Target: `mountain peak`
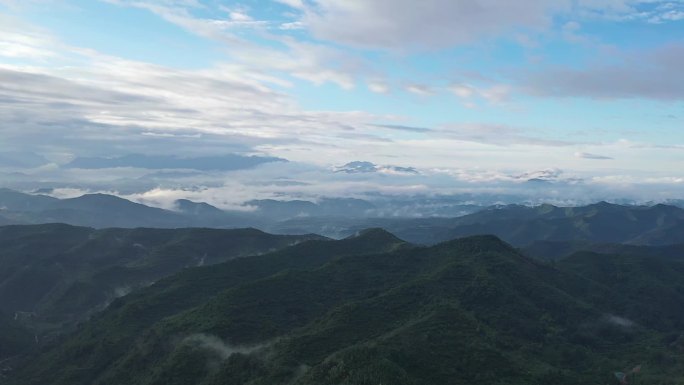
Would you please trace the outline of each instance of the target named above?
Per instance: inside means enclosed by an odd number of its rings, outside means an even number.
[[[513,252],[517,253],[517,250],[512,246],[494,235],[488,234],[483,235],[477,235],[458,238],[438,244],[437,247],[444,247],[453,248],[464,251],[473,252],[489,251],[508,252]]]
[[[394,174],[411,175],[420,174],[414,167],[406,167],[391,165],[378,165],[374,163],[366,161],[353,161],[341,166],[339,166],[334,168],[334,172],[339,173],[355,174],[366,173]]]
[[[394,235],[390,232],[382,228],[367,228],[359,231],[355,234],[347,238],[348,239],[356,238],[379,239],[393,240],[399,242],[405,242]]]
[[[183,213],[196,215],[207,214],[222,214],[223,211],[214,206],[204,202],[196,202],[186,199],[179,199],[174,202],[174,204],[177,210]]]

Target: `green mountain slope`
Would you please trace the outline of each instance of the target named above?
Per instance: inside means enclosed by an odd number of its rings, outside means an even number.
[[[524,246],[537,241],[601,243],[625,243],[649,245],[665,245],[681,242],[682,227],[684,223],[684,210],[674,206],[661,205],[647,206],[624,206],[602,202],[596,204],[578,207],[559,207],[547,204],[533,207],[517,205],[496,206],[457,218],[380,218],[360,219],[338,218],[298,218],[271,225],[267,230],[277,233],[302,233],[311,232],[335,237],[352,233],[366,227],[381,227],[412,243],[430,245],[456,238],[481,234],[493,234],[516,246]]]
[[[115,300],[106,311],[95,316],[78,335],[75,341],[80,352],[87,345],[87,349],[92,349],[83,362],[99,362],[107,359],[113,352],[124,351],[134,345],[136,338],[148,328],[164,318],[205,303],[222,291],[287,270],[315,268],[331,260],[345,255],[377,253],[409,247],[405,242],[382,230],[373,229],[341,241],[311,240],[273,253],[245,258],[237,258],[223,264],[187,269],[176,275],[163,279],[151,286],[132,293],[125,297]],[[53,362],[52,354],[62,357],[69,357],[75,353],[70,350],[71,342],[67,341],[48,355],[47,362]],[[101,345],[102,340],[98,338],[91,339],[80,346],[81,336],[109,335],[108,345]],[[91,373],[79,368],[78,373],[87,378]]]
[[[676,309],[664,314],[662,322],[653,323],[653,317],[666,307],[684,308],[678,287],[656,282],[662,270],[668,280],[682,279],[683,272],[675,261],[663,259],[640,280],[609,279],[623,259],[574,256],[555,269],[528,258],[493,236],[479,236],[452,241],[427,248],[406,247],[382,231],[375,230],[344,241],[309,242],[268,255],[231,261],[214,267],[191,269],[118,301],[71,336],[50,346],[14,375],[12,383],[31,384],[267,384],[545,384],[610,384],[612,371],[643,362],[643,378],[660,381],[680,380],[683,363],[679,350],[681,326]],[[355,242],[369,252],[358,255],[343,254]]]
[[[33,334],[12,317],[4,313],[0,312],[0,372],[3,368],[3,362],[11,358],[30,349],[35,343]]]
[[[577,252],[584,251],[588,251],[603,254],[609,254],[632,255],[645,257],[650,256],[678,259],[684,258],[684,244],[678,243],[655,246],[635,245],[611,243],[593,243],[585,241],[536,241],[520,249],[524,254],[541,260],[552,261],[560,260]]]
[[[94,312],[102,309],[114,299],[188,267],[214,264],[239,257],[265,253],[310,239],[321,239],[317,236],[280,236],[267,234],[253,229],[220,230],[206,229],[117,229],[95,230],[90,228],[54,224],[50,225],[15,226],[0,227],[0,310],[8,314],[23,312],[33,314],[28,324],[41,334],[50,330],[60,330],[84,319]]]

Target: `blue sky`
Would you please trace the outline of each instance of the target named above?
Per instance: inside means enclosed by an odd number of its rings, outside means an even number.
[[[302,166],[327,170],[355,160],[417,168],[424,178],[408,184],[449,186],[443,175],[453,177],[453,184],[498,181],[538,170],[560,170],[567,178],[596,184],[643,185],[667,186],[671,198],[680,194],[684,156],[684,125],[684,1],[638,0],[523,0],[512,2],[489,0],[281,0],[265,1],[179,0],[0,0],[0,86],[1,152],[30,153],[44,157],[49,167],[22,171],[37,178],[68,178],[59,172],[68,160],[81,156],[113,157],[138,152],[191,156],[232,152],[283,157]]]

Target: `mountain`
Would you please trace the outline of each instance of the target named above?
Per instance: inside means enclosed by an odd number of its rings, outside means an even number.
[[[536,241],[520,249],[524,254],[541,260],[552,261],[556,261],[561,260],[580,251],[585,251],[603,254],[636,255],[647,257],[658,257],[678,259],[684,256],[684,243],[680,243],[654,246],[634,245],[611,243],[594,243],[583,241]]]
[[[204,215],[219,216],[224,214],[224,212],[216,207],[203,202],[195,202],[185,199],[180,199],[175,201],[176,208],[179,212],[190,215]]]
[[[163,279],[148,287],[142,288],[124,297],[116,299],[104,312],[95,316],[78,334],[87,333],[96,333],[102,335],[116,335],[116,341],[110,348],[118,350],[129,348],[146,328],[167,317],[187,310],[204,303],[223,291],[285,271],[317,268],[329,261],[347,255],[364,255],[406,248],[407,244],[390,234],[378,229],[373,229],[341,241],[316,239],[300,243],[286,249],[263,255],[233,259],[223,264],[187,269],[176,275]]]
[[[455,238],[481,234],[493,234],[516,246],[523,247],[538,241],[600,243],[624,243],[648,245],[663,245],[680,243],[684,220],[684,209],[668,205],[642,206],[626,206],[601,202],[593,205],[577,207],[559,207],[547,204],[532,207],[520,205],[495,206],[456,218],[363,218],[359,219],[301,218],[280,222],[269,228],[270,232],[301,233],[312,232],[335,237],[343,237],[366,227],[381,227],[412,243],[421,244],[434,244]]]
[[[313,202],[301,200],[296,200],[282,201],[270,199],[266,199],[262,200],[252,200],[245,202],[245,206],[251,207],[255,208],[254,214],[263,217],[268,217],[277,220],[285,218],[308,216],[314,215],[318,210],[318,206]]]
[[[386,174],[395,174],[416,175],[420,173],[413,167],[405,167],[389,165],[377,165],[371,162],[363,161],[353,161],[339,167],[335,167],[334,172],[338,173],[355,174],[381,173]]]
[[[628,255],[622,254],[605,254],[585,251],[573,254],[559,261],[557,266],[565,271],[571,271],[594,282],[600,283],[612,289],[601,294],[599,302],[604,306],[613,308],[615,313],[620,315],[624,322],[635,327],[648,327],[664,332],[681,332],[684,328],[684,282],[682,278],[684,271],[684,258],[674,258],[637,254]]]
[[[0,224],[20,224],[65,223],[73,225],[99,228],[118,227],[126,228],[145,227],[165,228],[198,227],[240,228],[261,225],[260,219],[251,215],[234,211],[230,212],[221,210],[205,203],[180,200],[176,202],[177,212],[148,206],[107,194],[87,194],[79,197],[61,200],[47,196],[27,194],[7,189],[0,189]]]
[[[682,334],[684,301],[678,282],[684,282],[683,262],[661,258],[654,263],[612,255],[576,254],[554,268],[529,258],[493,236],[468,237],[428,247],[409,247],[384,230],[374,229],[340,241],[309,241],[271,254],[234,260],[214,266],[189,269],[116,301],[69,336],[44,346],[42,352],[11,373],[8,384],[256,384],[330,385],[335,384],[601,384],[614,382],[613,372],[642,363],[640,383],[676,383],[682,380],[684,338]]]
[[[13,318],[6,314],[0,312],[0,382],[2,382],[3,376],[5,369],[5,363],[13,357],[27,351],[35,344],[33,334]]]
[[[5,217],[1,215],[0,216],[0,226],[19,224],[21,224],[20,223],[16,221]]]
[[[38,211],[43,210],[49,207],[53,204],[58,201],[58,199],[43,195],[34,195],[21,193],[16,191],[4,188],[0,188],[0,210],[5,211]]]
[[[661,204],[650,206],[619,205],[603,202],[581,207],[559,207],[548,204],[537,206],[509,205],[481,209],[472,205],[454,205],[453,201],[438,199],[419,201],[420,205],[431,206],[433,211],[455,216],[417,218],[407,217],[419,209],[409,208],[411,201],[400,202],[402,209],[386,202],[347,198],[323,198],[315,202],[303,200],[252,200],[245,203],[246,211],[225,211],[205,203],[180,200],[176,202],[174,211],[151,207],[106,194],[89,194],[75,198],[61,200],[45,196],[25,194],[5,189],[0,191],[0,224],[61,223],[98,228],[117,227],[131,228],[140,227],[173,228],[190,227],[240,228],[255,227],[271,233],[286,234],[305,234],[314,233],[336,238],[343,238],[368,227],[381,227],[412,243],[431,245],[455,238],[480,234],[493,234],[518,247],[526,247],[536,242],[569,242],[609,244],[624,243],[639,245],[664,245],[680,243],[684,224],[684,209]]]
[[[74,223],[79,225],[100,228],[111,227],[181,227],[188,225],[184,217],[176,213],[161,209],[147,206],[107,194],[87,194],[76,198],[66,199],[56,202],[40,213],[41,221],[47,222]]]
[[[302,219],[306,222],[310,217],[313,221],[320,219],[331,221],[339,220],[341,218],[354,218],[357,222],[368,216],[377,207],[366,200],[350,198],[322,198],[317,202],[313,202],[301,200],[292,200],[286,201],[269,199],[261,200],[252,200],[245,203],[246,206],[256,208],[250,213],[264,219],[264,224],[268,229],[275,223],[282,221],[287,221],[293,218]]]
[[[203,202],[195,202],[185,199],[175,200],[175,212],[183,215],[193,226],[225,228],[236,228],[249,226],[252,227],[264,227],[261,220],[249,212],[231,211],[225,211]]]
[[[230,228],[258,227],[268,231],[277,222],[293,218],[310,217],[339,217],[360,219],[366,216],[376,207],[368,201],[350,198],[323,198],[317,203],[301,200],[282,201],[278,200],[252,200],[245,203],[251,210],[242,211],[230,210],[223,210],[203,202],[195,202],[185,199],[175,201],[173,211],[148,206],[107,194],[88,194],[74,198],[61,200],[47,196],[27,194],[7,189],[0,189],[0,224],[24,224],[61,223],[98,228],[119,227],[129,228],[140,227],[172,228],[189,227],[207,227]]]
[[[41,335],[66,329],[105,307],[116,298],[191,266],[210,265],[236,258],[265,253],[311,239],[321,239],[314,235],[294,236],[270,235],[254,229],[219,230],[209,229],[109,229],[101,230],[57,224],[44,225],[0,227],[0,311],[10,315],[31,314],[26,325]]]
[[[679,243],[680,239],[676,230],[684,223],[684,210],[676,207],[663,205],[649,206],[624,206],[601,202],[596,204],[580,207],[559,207],[548,205],[533,207],[512,206],[487,210],[455,219],[451,236],[462,236],[481,233],[489,233],[494,234],[515,245],[526,245],[538,240],[555,241],[581,241],[607,243],[626,243],[656,245]],[[647,233],[652,236],[646,238]]]

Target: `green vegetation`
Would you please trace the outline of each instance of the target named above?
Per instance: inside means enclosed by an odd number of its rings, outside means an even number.
[[[189,267],[214,264],[235,258],[265,253],[310,239],[322,239],[317,236],[280,236],[267,234],[253,229],[224,230],[202,229],[111,229],[101,230],[57,224],[0,227],[0,311],[12,316],[18,313],[25,314],[21,323],[43,338],[69,329],[95,312],[104,309],[109,303],[135,289],[147,286],[160,279]]]
[[[428,247],[410,247],[383,230],[372,230],[342,241],[310,241],[270,254],[233,260],[214,266],[189,269],[113,302],[109,308],[80,327],[78,331],[44,346],[43,351],[12,374],[9,384],[243,384],[260,385],[395,384],[418,385],[449,384],[616,384],[613,372],[643,364],[639,384],[676,384],[684,380],[684,336],[684,263],[670,257],[577,253],[556,263],[555,267],[533,260],[492,236],[475,236]]]
[[[34,345],[34,337],[32,333],[24,327],[12,317],[3,313],[0,313],[0,362],[18,354],[26,352],[31,347]],[[0,370],[2,370],[2,365],[0,364]]]

